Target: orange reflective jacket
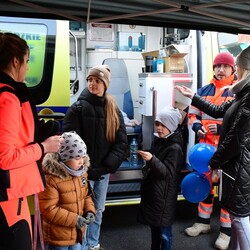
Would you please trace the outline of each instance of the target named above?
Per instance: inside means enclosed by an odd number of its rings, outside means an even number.
[[[219,138],[222,121],[222,119],[216,119],[202,112],[193,106],[191,106],[188,115],[192,129],[196,132],[202,128],[202,125],[207,132],[205,138],[200,139],[199,142],[209,143],[214,146],[218,145]],[[233,99],[233,95],[226,89],[222,90],[223,87],[231,85],[235,80],[235,76],[234,74],[229,77],[225,79],[221,80],[217,80],[216,78],[213,78],[210,83],[199,89],[198,90],[197,94],[207,100],[214,104],[218,105],[229,100]],[[212,134],[209,130],[208,124],[217,124],[217,135]]]

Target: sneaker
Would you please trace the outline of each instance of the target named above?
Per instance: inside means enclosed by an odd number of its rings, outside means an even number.
[[[215,242],[215,248],[217,249],[224,250],[228,249],[230,241],[230,236],[227,235],[221,232],[220,233],[216,241]]]
[[[106,250],[99,245],[101,244],[99,244],[93,247],[89,247],[88,250]]]
[[[185,233],[189,236],[195,237],[196,236],[200,235],[201,233],[205,234],[209,233],[211,229],[210,224],[197,223],[196,222],[193,226],[185,229]]]

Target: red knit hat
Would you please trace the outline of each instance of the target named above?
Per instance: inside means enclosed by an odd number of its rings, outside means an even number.
[[[222,52],[218,54],[215,58],[213,64],[213,68],[217,65],[221,64],[225,64],[231,66],[233,70],[235,70],[235,66],[234,57],[228,52]]]

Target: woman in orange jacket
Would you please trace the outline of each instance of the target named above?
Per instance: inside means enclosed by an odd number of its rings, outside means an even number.
[[[14,34],[0,32],[0,115],[0,211],[0,250],[29,250],[33,247],[31,242],[32,235],[30,213],[26,197],[44,190],[44,177],[40,165],[40,161],[44,153],[49,152],[55,152],[59,149],[60,143],[64,140],[59,136],[53,136],[49,137],[43,141],[39,143],[39,126],[36,112],[36,108],[32,101],[30,94],[27,87],[23,82],[28,70],[29,52],[29,48],[25,40]]]

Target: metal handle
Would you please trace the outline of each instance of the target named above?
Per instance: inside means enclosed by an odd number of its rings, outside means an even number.
[[[78,52],[77,39],[75,35],[74,36],[73,32],[69,31],[70,35],[74,38],[75,46],[75,71],[76,73],[74,81],[70,84],[70,88],[71,88],[77,83],[79,79],[78,78]]]

